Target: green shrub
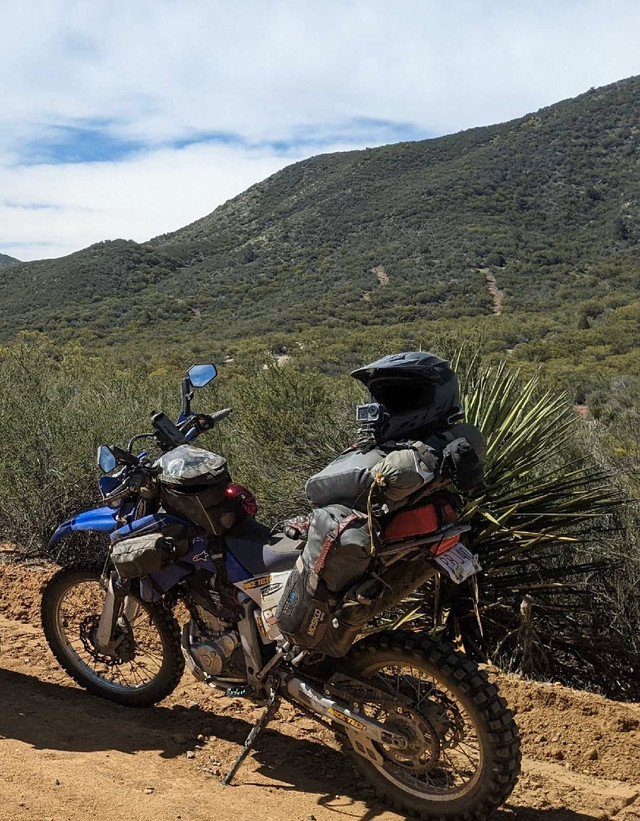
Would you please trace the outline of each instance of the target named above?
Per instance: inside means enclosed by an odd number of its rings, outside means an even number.
[[[24,334],[19,342],[2,352],[0,367],[0,429],[4,432],[0,456],[0,532],[30,552],[40,552],[55,528],[62,520],[98,502],[96,448],[100,443],[125,443],[134,432],[148,428],[149,413],[152,408],[178,404],[176,387],[171,398],[165,380],[153,380],[135,373],[119,373],[99,359],[88,360],[74,355],[63,356],[44,338]]]

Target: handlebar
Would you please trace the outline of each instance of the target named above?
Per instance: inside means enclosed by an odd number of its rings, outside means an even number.
[[[226,418],[231,414],[233,408],[226,408],[215,412],[211,415],[208,418],[212,426]]]
[[[211,415],[205,414],[197,414],[186,420],[179,428],[183,431],[186,439],[190,442],[197,438],[201,434],[213,428],[217,422],[221,421],[229,416],[232,411],[230,407],[215,412]]]
[[[210,414],[195,414],[176,425],[165,414],[157,412],[152,413],[152,424],[155,429],[153,433],[144,433],[133,436],[128,442],[127,451],[114,445],[110,448],[118,463],[133,467],[140,464],[140,458],[135,456],[132,452],[134,443],[145,438],[153,438],[162,451],[166,452],[181,444],[195,440],[199,435],[213,428],[216,424],[229,416],[233,408],[225,408]],[[104,499],[109,500],[114,499],[119,489],[117,489]]]

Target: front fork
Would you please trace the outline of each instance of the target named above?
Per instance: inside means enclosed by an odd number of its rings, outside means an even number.
[[[131,624],[137,615],[140,607],[138,603],[132,596],[128,595],[130,588],[130,584],[121,582],[117,573],[113,571],[109,578],[103,608],[95,636],[96,649],[101,653],[112,656],[116,654],[117,647],[113,635],[114,629],[119,621]]]

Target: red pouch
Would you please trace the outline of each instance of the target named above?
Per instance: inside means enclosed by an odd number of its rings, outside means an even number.
[[[445,524],[455,523],[458,519],[455,509],[447,503],[438,505],[428,503],[415,508],[397,513],[387,526],[384,533],[385,539],[392,541],[400,540],[433,533]],[[438,549],[436,555],[444,551],[440,548],[452,539],[448,539],[434,545]],[[454,544],[460,540],[456,536]]]

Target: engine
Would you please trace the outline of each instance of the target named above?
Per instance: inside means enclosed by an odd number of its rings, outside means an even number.
[[[243,663],[242,651],[235,652],[240,646],[240,637],[234,625],[217,617],[203,608],[197,607],[200,626],[191,621],[183,633],[183,650],[188,663],[195,675],[201,679],[206,675],[236,678],[241,671]]]

